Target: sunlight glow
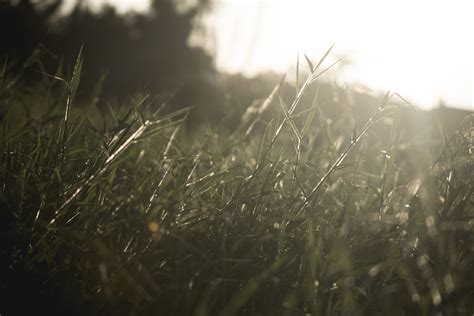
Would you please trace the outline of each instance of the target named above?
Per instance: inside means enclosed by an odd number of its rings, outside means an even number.
[[[471,2],[459,0],[451,1],[400,0],[396,1],[373,1],[369,0],[351,1],[268,0],[264,1],[234,0],[220,1],[215,5],[216,15],[211,19],[216,29],[215,38],[218,67],[231,72],[244,72],[249,75],[268,70],[287,72],[294,63],[298,52],[305,53],[315,60],[335,41],[336,45],[334,57],[346,57],[335,78],[340,82],[359,82],[374,89],[397,91],[424,108],[434,107],[442,99],[449,105],[473,109],[472,97],[473,81],[473,42],[467,30],[474,29],[471,17]]]
[[[150,0],[86,0],[81,2],[81,4],[88,6],[95,11],[99,10],[105,6],[110,5],[116,9],[118,13],[124,13],[132,11],[137,12],[145,12],[149,10]],[[66,13],[73,9],[76,4],[77,4],[78,0],[65,0],[62,6],[62,11]]]
[[[200,37],[197,44],[206,48],[211,48],[216,57],[218,69],[232,73],[241,72],[251,76],[263,71],[293,72],[297,53],[306,54],[316,61],[333,43],[337,43],[331,58],[344,57],[344,61],[330,77],[340,83],[361,84],[376,90],[389,90],[398,92],[424,108],[435,107],[442,99],[447,105],[474,110],[473,99],[474,45],[470,31],[474,28],[472,17],[472,0],[357,0],[214,0],[212,10],[206,20],[208,38],[205,44]],[[99,8],[106,3],[115,5],[119,12],[134,11],[145,12],[149,6],[150,0],[89,0],[85,2],[95,8]]]

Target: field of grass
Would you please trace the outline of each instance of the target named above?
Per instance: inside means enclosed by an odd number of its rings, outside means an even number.
[[[300,83],[293,103],[286,103],[279,96],[278,85],[266,100],[249,108],[240,119],[237,128],[231,132],[216,125],[192,130],[184,124],[189,110],[170,111],[162,98],[138,94],[123,104],[98,109],[95,104],[76,106],[75,95],[79,84],[81,65],[80,58],[70,81],[49,76],[25,85],[4,67],[0,75],[0,139],[2,151],[0,160],[1,290],[0,315],[24,314],[31,309],[52,314],[261,315],[449,315],[474,314],[474,202],[472,116],[466,117],[451,134],[441,130],[439,139],[413,142],[403,137],[401,115],[417,111],[396,95],[388,92],[366,122],[357,123],[357,108],[348,108],[335,119],[330,117],[320,105],[317,87],[310,103],[298,97],[318,83],[311,82],[322,70],[316,68],[305,83]]]

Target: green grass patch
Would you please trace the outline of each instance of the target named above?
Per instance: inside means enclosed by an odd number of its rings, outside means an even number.
[[[54,313],[66,312],[179,315],[306,315],[358,314],[409,315],[474,313],[474,204],[472,116],[465,118],[450,135],[425,141],[405,139],[402,118],[416,111],[393,93],[387,93],[362,125],[357,123],[357,107],[348,107],[334,119],[330,117],[316,93],[310,103],[301,96],[317,83],[319,63],[299,89],[291,105],[279,97],[279,84],[263,103],[254,105],[241,117],[234,132],[222,132],[218,126],[189,131],[184,124],[190,110],[168,111],[162,98],[139,94],[120,106],[105,108],[74,104],[82,62],[80,56],[72,78],[65,89],[57,79],[48,76],[26,87],[3,71],[0,82],[1,122],[0,195],[2,247],[2,296],[6,315],[23,311],[28,305]]]

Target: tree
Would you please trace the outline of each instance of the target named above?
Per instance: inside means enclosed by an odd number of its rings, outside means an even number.
[[[182,86],[189,90],[198,83],[208,82],[208,89],[212,89],[212,81],[216,81],[217,72],[213,65],[211,57],[201,49],[192,47],[187,44],[188,38],[196,24],[198,15],[210,6],[208,0],[201,0],[185,11],[179,10],[176,5],[177,1],[169,0],[153,0],[149,14],[120,15],[111,7],[107,7],[97,15],[78,3],[70,14],[56,19],[63,0],[56,0],[50,4],[39,7],[28,0],[22,0],[16,5],[9,4],[0,6],[0,35],[2,39],[0,55],[8,55],[22,64],[39,44],[56,54],[58,58],[44,60],[47,70],[53,71],[59,61],[59,57],[64,56],[66,65],[71,68],[79,48],[84,44],[84,75],[81,85],[81,92],[90,92],[103,74],[108,74],[103,89],[104,95],[122,97],[142,89],[154,92],[179,90]]]

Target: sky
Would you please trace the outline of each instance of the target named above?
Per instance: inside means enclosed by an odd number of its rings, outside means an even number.
[[[339,84],[363,85],[375,90],[390,90],[399,93],[423,108],[435,107],[441,99],[448,105],[474,110],[473,100],[474,42],[468,30],[474,29],[472,16],[474,0],[359,0],[355,1],[347,0],[216,0],[213,11],[206,20],[210,42],[216,56],[216,64],[220,70],[233,73],[242,72],[250,76],[263,71],[288,72],[293,70],[297,55],[307,54],[314,62],[335,42],[335,47],[328,62],[344,56],[335,73],[328,75],[328,79],[336,80]],[[129,10],[146,11],[148,0],[95,0],[90,2],[98,8],[104,2],[115,4],[121,13]]]
[[[81,0],[86,3],[94,9],[99,9],[105,5],[112,5],[116,8],[119,13],[125,13],[129,11],[142,12],[146,12],[149,7],[149,0],[85,0]],[[65,0],[65,4],[64,4],[62,9],[66,12],[73,8],[77,1],[82,1],[80,0]]]

